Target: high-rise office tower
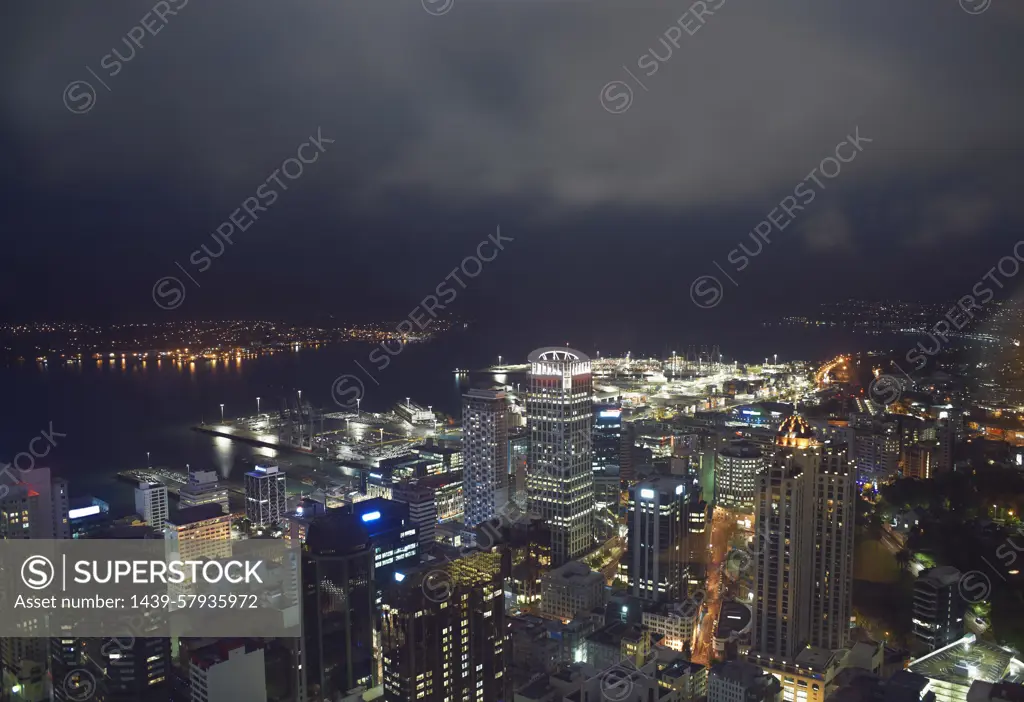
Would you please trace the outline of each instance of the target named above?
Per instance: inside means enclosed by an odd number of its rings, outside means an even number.
[[[147,525],[155,529],[163,529],[169,512],[167,486],[156,483],[142,482],[135,490],[135,502],[136,510],[143,519]]]
[[[530,373],[527,413],[530,436],[530,457],[528,479],[528,511],[541,515],[550,526],[552,535],[552,560],[555,567],[581,555],[592,547],[594,491],[592,460],[592,427],[593,423],[591,362],[587,356],[570,348],[549,347],[536,350],[529,355]]]
[[[755,595],[751,639],[751,648],[766,656],[793,659],[806,641],[806,617],[809,613],[808,588],[808,558],[805,545],[810,536],[804,529],[805,485],[803,469],[791,455],[777,457],[758,477],[755,522],[756,531],[753,549],[755,563],[754,590]]]
[[[49,640],[50,665],[54,699],[71,702],[88,699],[97,702],[154,702],[168,699],[171,667],[171,643],[169,638],[157,634],[166,627],[166,614],[158,609],[137,610],[131,625],[132,630],[119,637],[83,638],[77,634],[75,625],[63,627],[60,635]],[[162,539],[162,530],[148,526],[114,526],[96,534],[98,539]]]
[[[754,510],[755,477],[764,466],[765,460],[760,447],[754,442],[747,440],[736,440],[719,449],[715,458],[714,481],[715,505],[748,513]]]
[[[620,580],[624,580],[631,595],[651,601],[678,601],[686,597],[690,551],[689,539],[691,494],[687,491],[686,478],[674,476],[660,476],[636,484],[629,489],[628,535],[627,550],[620,562]]]
[[[820,448],[821,459],[814,464],[807,490],[811,503],[805,515],[811,519],[811,538],[812,568],[811,583],[812,605],[810,623],[809,644],[828,650],[838,650],[848,645],[849,624],[852,613],[852,598],[856,469],[849,456],[847,445],[825,442]]]
[[[505,392],[498,390],[472,389],[463,396],[463,477],[464,523],[467,528],[471,528],[491,518],[507,504],[509,497],[508,461],[508,403]]]
[[[635,425],[632,423],[621,423],[620,464],[620,485],[623,490],[635,480],[635,462],[634,458],[636,435]]]
[[[245,473],[244,484],[246,504],[246,516],[253,525],[264,526],[281,522],[287,513],[286,478],[285,473],[276,466],[257,466],[254,470]]]
[[[512,702],[511,680],[506,667],[510,656],[503,596],[503,554],[496,552],[475,552],[448,563],[441,568],[406,576],[405,581],[385,592],[382,607],[381,642],[383,662],[383,699],[387,702],[444,702],[448,700],[463,702]]]
[[[228,491],[226,487],[220,485],[216,471],[206,471],[194,470],[189,472],[187,484],[181,489],[179,495],[180,501],[178,505],[182,508],[194,507],[205,504],[214,503],[220,505],[222,512],[226,514],[230,512],[229,505]]]
[[[803,417],[791,416],[779,428],[776,456],[758,477],[755,510],[755,598],[751,648],[761,655],[792,660],[806,644],[834,651],[846,646],[852,605],[853,518],[855,471],[845,444],[820,443]]]
[[[436,540],[436,527],[438,520],[437,489],[436,485],[439,481],[430,478],[439,478],[444,481],[445,475],[417,480],[404,481],[394,484],[392,491],[392,501],[408,504],[410,521],[417,528],[421,554],[427,552]]]
[[[70,537],[67,484],[63,479],[51,480],[49,468],[35,468],[21,473],[18,482],[11,485],[3,484],[0,493],[0,539],[50,539]],[[45,637],[7,637],[0,639],[0,682],[6,692],[15,691],[14,699],[25,702],[47,699],[46,662],[49,655],[49,643]],[[3,615],[19,621],[21,628],[28,634],[45,626],[45,619],[31,611],[19,613],[15,609]]]
[[[599,507],[609,507],[616,511],[619,500],[621,474],[622,428],[621,419],[622,411],[620,403],[602,403],[594,406],[593,451],[593,467],[595,490],[595,501]]]
[[[939,566],[921,572],[914,584],[914,596],[912,610],[913,634],[920,649],[925,652],[932,652],[964,637],[965,629],[966,602],[959,589],[961,572],[950,566]]]
[[[413,570],[419,563],[417,528],[411,523],[407,504],[374,497],[343,508],[329,510],[324,516],[316,518],[308,528],[302,556],[304,673],[308,690],[314,699],[330,699],[360,685],[371,687],[381,683],[374,649],[378,634],[379,599],[385,586],[404,578],[403,571]]]

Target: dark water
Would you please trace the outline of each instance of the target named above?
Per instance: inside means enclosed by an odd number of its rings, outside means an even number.
[[[634,356],[685,351],[685,344],[650,343],[645,349],[640,338],[629,338],[631,349],[603,336],[598,347],[570,339],[538,338],[514,328],[490,329],[474,326],[449,333],[430,343],[406,346],[382,371],[368,356],[373,347],[353,344],[218,364],[196,363],[194,368],[167,363],[99,362],[91,360],[75,365],[41,367],[31,363],[0,368],[0,457],[6,461],[27,448],[29,441],[52,424],[54,430],[66,434],[41,464],[70,479],[72,495],[96,495],[125,510],[131,506],[131,486],[113,479],[118,470],[145,467],[149,451],[152,465],[184,470],[186,463],[195,468],[215,469],[224,477],[238,477],[248,459],[267,458],[272,452],[191,431],[190,427],[204,419],[219,419],[222,402],[226,418],[255,414],[259,395],[263,412],[276,411],[283,395],[299,389],[314,406],[337,411],[330,392],[334,379],[347,372],[361,378],[365,387],[362,410],[384,411],[405,397],[458,417],[461,393],[473,384],[490,384],[495,378],[486,372],[459,378],[451,372],[457,367],[478,370],[496,362],[499,353],[506,363],[524,361],[527,353],[537,346],[570,343],[585,352],[605,356],[633,351]],[[843,351],[884,347],[878,337],[773,328],[744,328],[718,338],[724,355],[754,362],[778,352],[780,360],[795,358],[815,360]],[[889,346],[911,345],[908,338],[889,340]],[[710,336],[691,343],[716,343]],[[289,461],[314,461],[288,454]],[[356,362],[373,375],[372,381],[363,374]]]

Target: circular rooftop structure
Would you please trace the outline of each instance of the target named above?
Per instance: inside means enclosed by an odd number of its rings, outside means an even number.
[[[590,360],[586,354],[568,347],[544,347],[535,350],[529,354],[528,359],[529,363],[545,363],[549,364],[566,363],[574,363],[589,362]]]

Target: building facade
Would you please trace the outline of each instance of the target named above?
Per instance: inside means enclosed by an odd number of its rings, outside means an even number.
[[[464,511],[463,522],[467,528],[471,528],[493,517],[509,500],[508,459],[508,401],[505,392],[496,390],[472,389],[463,396],[463,489]]]
[[[739,440],[730,442],[718,450],[715,460],[714,481],[714,497],[716,506],[748,513],[753,511],[755,494],[755,481],[757,475],[765,465],[765,458],[759,445],[749,440]]]
[[[496,552],[475,552],[432,570],[408,576],[399,587],[390,588],[385,594],[382,605],[380,634],[383,664],[383,699],[387,702],[449,702],[512,702],[512,692],[508,664],[511,654],[504,610],[502,555]]]
[[[530,373],[527,412],[530,441],[530,455],[528,479],[528,511],[541,515],[551,528],[553,564],[558,566],[583,554],[593,546],[594,484],[592,462],[592,437],[593,411],[591,361],[585,354],[568,348],[551,347],[536,350],[529,355]]]
[[[189,471],[188,482],[179,492],[179,508],[188,508],[212,503],[220,506],[224,514],[230,513],[227,488],[219,484],[218,474],[214,471]]]
[[[266,668],[264,650],[262,646],[255,642],[223,640],[195,652],[189,660],[191,702],[215,702],[219,700],[244,700],[248,702],[267,702]]]
[[[729,661],[712,666],[708,674],[707,691],[707,702],[782,702],[782,686],[776,677],[763,671],[759,666],[743,661]]]
[[[282,522],[287,513],[286,474],[275,466],[257,466],[255,470],[245,473],[244,483],[246,506],[246,516],[253,525],[262,527]]]
[[[620,562],[619,578],[634,597],[649,601],[679,601],[687,595],[689,557],[691,552],[689,541],[690,519],[690,495],[687,491],[687,479],[673,476],[661,476],[639,482],[629,489],[629,500],[627,550]]]
[[[818,441],[808,424],[799,416],[791,416],[782,424],[777,438],[778,450],[770,465],[758,476],[755,518],[756,536],[752,649],[760,654],[790,661],[808,645],[834,651],[847,646],[852,608],[855,470],[846,445]]]
[[[570,561],[562,566],[541,575],[541,597],[542,611],[548,616],[567,621],[573,619],[578,612],[587,611],[604,605],[606,598],[604,577],[580,561]]]
[[[967,604],[962,595],[959,587],[961,572],[951,566],[939,566],[921,572],[915,582],[912,610],[912,621],[914,638],[922,652],[931,652],[961,639],[965,633],[965,621]]]
[[[622,410],[620,402],[598,404],[594,406],[593,449],[593,467],[595,491],[595,502],[599,508],[609,508],[615,511],[618,505],[620,493],[622,440]]]
[[[232,554],[231,541],[231,515],[223,513],[218,503],[208,503],[203,505],[181,509],[173,519],[166,522],[165,537],[169,552],[178,552],[177,558],[184,561],[195,560],[202,558],[215,559],[230,558]]]
[[[135,491],[135,502],[136,510],[146,524],[155,529],[163,529],[169,513],[167,487],[161,484],[144,482],[139,484]]]

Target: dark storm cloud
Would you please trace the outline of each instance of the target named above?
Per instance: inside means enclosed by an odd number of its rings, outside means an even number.
[[[91,187],[110,191],[143,181],[169,194],[167,209],[209,207],[210,230],[227,215],[216,208],[244,197],[317,124],[338,143],[337,150],[301,188],[323,214],[392,211],[412,196],[450,214],[529,202],[529,217],[547,227],[595,208],[664,218],[743,205],[760,217],[857,127],[872,144],[823,194],[821,208],[800,225],[812,251],[843,249],[880,231],[911,246],[935,236],[968,236],[1021,213],[1008,181],[1019,158],[1024,14],[1017,0],[995,0],[984,14],[968,15],[957,0],[864,0],[857,2],[715,0],[699,31],[678,37],[679,48],[660,41],[694,3],[560,2],[539,0],[457,0],[449,13],[432,17],[418,0],[259,2],[190,0],[129,60],[84,116],[67,111],[61,94],[72,80],[92,80],[86,66],[105,76],[100,60],[115,47],[126,53],[125,35],[153,5],[134,3],[22,3],[4,31],[7,76],[2,115],[24,187],[65,191]],[[598,93],[609,80],[628,80],[623,64],[644,81],[625,114],[603,110]],[[650,77],[637,64],[652,50],[667,58]],[[859,198],[872,199],[876,217],[855,217]],[[971,177],[955,187],[935,183],[969,171]],[[191,231],[181,233],[186,250],[200,237]],[[884,202],[890,187],[900,203]]]

